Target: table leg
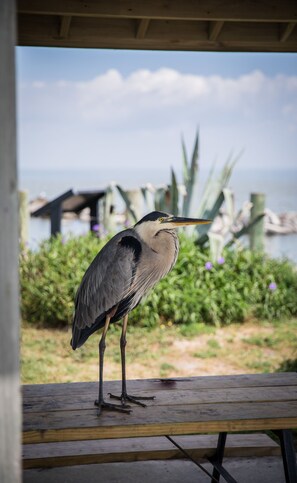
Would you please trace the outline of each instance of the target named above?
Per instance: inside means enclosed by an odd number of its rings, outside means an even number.
[[[226,432],[220,432],[218,438],[216,453],[212,459],[212,461],[218,463],[221,467],[223,461],[225,446],[226,442],[227,434]],[[215,479],[219,481],[220,477],[220,473],[218,469],[214,467],[212,476],[213,476],[212,482],[210,483],[214,483]]]
[[[297,476],[296,457],[293,442],[292,430],[276,430],[272,432],[274,432],[278,437],[280,441],[282,456],[285,475],[286,483],[297,483]]]

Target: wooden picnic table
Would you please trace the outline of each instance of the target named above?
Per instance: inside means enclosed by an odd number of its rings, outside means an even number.
[[[280,438],[286,481],[292,483],[297,481],[295,456],[291,432],[291,428],[297,428],[297,373],[267,374],[195,377],[191,378],[128,380],[128,393],[142,395],[155,395],[155,400],[149,401],[146,408],[134,406],[131,414],[105,411],[98,417],[97,408],[93,405],[98,393],[98,382],[33,385],[23,385],[23,443],[32,447],[42,444],[80,442],[83,446],[87,440],[91,446],[93,440],[108,440],[112,446],[112,439],[189,435],[208,433],[219,433],[218,443],[215,456],[211,458],[214,465],[214,480],[225,471],[222,465],[227,433],[249,431],[274,431]],[[104,387],[105,394],[110,392],[119,394],[121,389],[121,381],[106,381]],[[235,481],[229,474],[230,482]]]

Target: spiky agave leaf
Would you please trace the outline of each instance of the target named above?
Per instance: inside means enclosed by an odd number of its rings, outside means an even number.
[[[124,203],[125,201],[127,211],[128,211],[132,218],[135,222],[135,224],[138,220],[137,221],[137,216],[134,210],[133,209],[131,202],[126,192],[119,185],[115,185],[123,199]]]
[[[160,187],[156,189],[155,196],[155,210],[160,211],[169,211],[169,210],[168,204],[166,200],[166,195],[168,190],[167,187]]]
[[[187,178],[185,183],[186,191],[186,195],[184,199],[182,211],[183,216],[190,216],[191,203],[194,189],[196,182],[198,170],[199,146],[199,135],[198,130],[196,133],[192,155],[190,164],[188,163],[185,148],[183,145],[184,173],[187,165]],[[186,161],[186,166],[184,165]]]
[[[170,193],[171,209],[170,211],[172,214],[177,216],[179,212],[178,202],[179,200],[179,195],[177,183],[175,173],[172,167],[171,170],[171,178]]]
[[[203,212],[202,217],[210,220],[214,220],[214,219],[217,215],[224,201],[224,194],[222,190],[211,208],[207,209]],[[204,225],[200,225],[196,227],[196,231],[198,232],[199,236],[198,240],[197,238],[197,243],[199,246],[203,246],[208,240],[208,233],[212,225],[213,224],[206,224]]]
[[[212,262],[215,262],[221,257],[222,251],[224,247],[224,238],[221,234],[215,233],[209,232],[211,233],[208,233],[210,249],[210,255]]]
[[[247,225],[237,232],[233,234],[232,238],[226,245],[226,247],[228,247],[232,245],[237,239],[245,235],[249,234],[250,228],[252,227],[265,216],[265,213],[261,213],[252,221]]]
[[[215,166],[214,162],[210,170],[204,186],[202,194],[201,199],[197,212],[197,217],[202,217],[202,214],[205,210],[207,205],[213,182],[213,178]]]
[[[186,187],[188,182],[189,177],[188,158],[185,144],[183,136],[182,136],[181,140],[182,146],[182,150],[183,168],[183,183]]]
[[[235,215],[234,216],[235,211],[234,202],[234,196],[232,191],[228,188],[224,188],[223,190],[225,205],[226,211],[231,223],[233,223]]]

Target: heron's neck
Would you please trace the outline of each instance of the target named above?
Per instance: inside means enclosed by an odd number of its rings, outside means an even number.
[[[151,249],[156,253],[160,255],[165,263],[167,262],[170,267],[174,265],[178,254],[179,248],[179,242],[177,234],[175,230],[160,230],[156,235],[150,238],[146,242]]]
[[[135,227],[137,233],[146,245],[154,252],[162,257],[170,265],[175,263],[179,248],[178,236],[175,230],[163,229],[158,230],[150,224],[144,223]]]

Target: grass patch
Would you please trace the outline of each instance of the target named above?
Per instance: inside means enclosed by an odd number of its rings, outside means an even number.
[[[196,336],[202,334],[213,334],[217,331],[215,327],[210,325],[206,325],[206,324],[201,322],[199,323],[183,324],[179,326],[179,331],[182,336],[187,337],[191,337]]]
[[[150,329],[128,326],[127,337],[127,379],[157,377],[186,377],[202,375],[268,372],[279,370],[296,370],[296,347],[297,319],[291,319],[263,324],[254,321],[244,324],[233,324],[220,328],[211,327],[211,335],[202,324],[194,324],[194,335],[183,336],[179,326],[161,327]],[[41,383],[85,381],[93,381],[98,379],[98,345],[100,334],[95,334],[79,349],[73,351],[70,346],[71,333],[69,329],[39,329],[23,324],[21,334],[21,377],[23,383]],[[107,334],[104,372],[105,380],[121,379],[120,347],[119,345],[121,330],[120,324],[111,327]],[[220,363],[214,364],[214,358]]]
[[[160,367],[160,377],[168,377],[171,372],[176,370],[175,366],[174,366],[171,364],[164,362],[166,363],[162,363]]]
[[[207,342],[207,344],[210,348],[215,349],[220,349],[221,346],[220,346],[219,342],[215,339],[209,339]]]
[[[263,337],[256,335],[250,337],[241,339],[244,341],[242,342],[244,342],[251,345],[255,345],[259,347],[271,347],[271,348],[276,346],[279,344],[279,340],[272,336],[265,336]]]
[[[193,354],[194,356],[195,357],[203,359],[209,359],[217,357],[217,351],[210,349],[202,351],[198,352],[197,352]]]

